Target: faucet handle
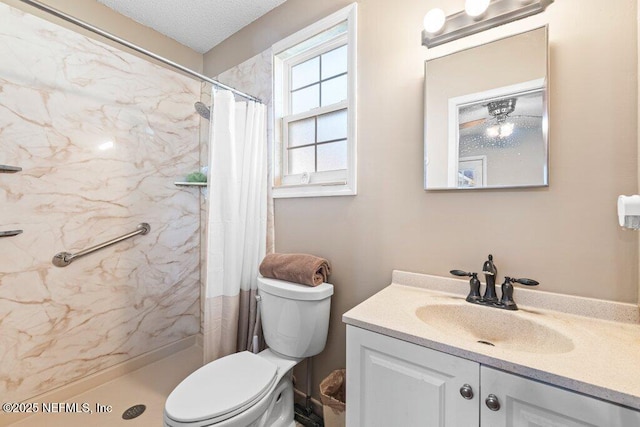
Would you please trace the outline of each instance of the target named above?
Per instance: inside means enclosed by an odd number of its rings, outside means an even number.
[[[522,278],[518,279],[514,278],[510,278],[510,280],[513,284],[513,282],[528,286],[535,286],[539,285],[539,282],[535,280],[526,278]]]
[[[450,270],[450,274],[457,276],[464,277],[471,277],[474,273],[462,271],[463,270]]]
[[[470,289],[469,293],[466,298],[466,301],[474,303],[478,303],[482,299],[479,291],[480,287],[480,282],[477,276],[477,273],[470,272],[466,272],[461,270],[452,270],[449,272],[453,275],[464,277],[471,277],[469,284],[470,285]]]
[[[539,284],[539,282],[535,280],[531,279],[523,278],[518,279],[505,276],[505,280],[502,286],[502,296],[500,304],[500,307],[509,310],[519,310],[513,298],[513,291],[514,289],[512,283],[517,283],[529,286],[535,286]]]

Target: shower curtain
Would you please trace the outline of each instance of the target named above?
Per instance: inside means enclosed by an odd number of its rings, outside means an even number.
[[[253,336],[260,335],[259,320],[256,315],[256,299],[258,267],[266,252],[267,244],[267,230],[268,186],[265,106],[254,102],[235,102],[233,94],[227,91],[216,91],[213,96],[209,158],[209,196],[207,234],[207,259],[204,312],[204,363],[238,351],[252,349]]]

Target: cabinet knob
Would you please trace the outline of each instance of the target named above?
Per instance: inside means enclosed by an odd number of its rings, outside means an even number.
[[[474,396],[473,390],[471,386],[468,384],[464,384],[460,389],[460,393],[463,398],[469,400],[471,400]]]
[[[485,401],[486,405],[490,410],[495,411],[499,411],[500,407],[501,407],[498,398],[493,394],[489,394]]]

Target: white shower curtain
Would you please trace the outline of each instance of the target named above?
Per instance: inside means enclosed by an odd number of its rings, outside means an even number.
[[[265,254],[267,245],[267,191],[268,185],[266,131],[266,111],[264,105],[253,102],[235,102],[233,94],[227,91],[216,91],[213,96],[209,158],[209,192],[207,244],[207,260],[204,313],[204,361],[208,362],[235,352],[250,349],[254,334],[259,336],[259,325],[256,318],[255,292],[257,285],[258,266]]]

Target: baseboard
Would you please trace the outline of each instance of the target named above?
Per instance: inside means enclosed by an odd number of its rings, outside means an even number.
[[[65,385],[42,394],[25,399],[25,401],[34,402],[63,402],[77,395],[85,392],[117,378],[132,372],[143,367],[199,343],[198,334],[180,340],[143,354]],[[27,417],[32,414],[3,414],[0,420],[0,426],[5,426],[18,421]]]

